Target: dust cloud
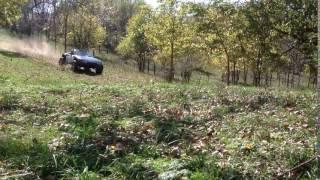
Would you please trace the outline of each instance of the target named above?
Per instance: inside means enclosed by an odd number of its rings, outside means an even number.
[[[20,38],[14,37],[7,35],[1,35],[0,38],[0,49],[3,50],[17,53],[43,61],[49,63],[56,65],[58,64],[58,61],[60,53],[56,51],[54,47],[53,47],[43,38],[36,37],[32,38],[31,37],[25,38]]]

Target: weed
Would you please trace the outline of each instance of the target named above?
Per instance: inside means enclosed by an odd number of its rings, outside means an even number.
[[[86,140],[93,136],[96,132],[96,129],[98,125],[95,115],[88,115],[84,114],[79,116],[73,114],[67,117],[67,122],[71,124],[72,126],[72,132],[76,133],[77,136],[82,140]]]
[[[180,138],[181,136],[181,129],[178,128],[178,125],[176,121],[174,120],[159,119],[161,120],[155,120],[156,136],[155,138],[158,143],[163,142],[169,143]]]
[[[223,119],[224,116],[230,112],[230,111],[229,107],[225,106],[219,106],[221,107],[217,107],[213,109],[213,116],[217,118],[218,119]]]
[[[4,92],[0,93],[0,110],[12,110],[16,108],[18,106],[20,97],[19,95],[12,91],[13,92]]]
[[[89,171],[88,172],[88,167],[85,167],[82,173],[78,175],[77,174],[77,179],[82,180],[98,180],[103,178],[99,177],[96,173]]]

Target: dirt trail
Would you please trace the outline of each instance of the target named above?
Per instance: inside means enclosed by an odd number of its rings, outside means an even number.
[[[46,40],[43,40],[46,38],[21,38],[13,37],[6,35],[1,35],[0,48],[2,50],[19,53],[27,56],[42,60],[52,64],[57,65],[58,59],[60,54],[52,47],[50,45]]]

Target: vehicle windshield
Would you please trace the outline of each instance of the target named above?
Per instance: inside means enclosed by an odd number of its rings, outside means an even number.
[[[82,56],[89,56],[93,57],[93,55],[86,50],[73,49],[71,52],[72,54]]]

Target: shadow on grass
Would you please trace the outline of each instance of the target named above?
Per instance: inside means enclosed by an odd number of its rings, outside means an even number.
[[[0,54],[1,54],[7,57],[12,59],[13,58],[26,58],[29,57],[20,53],[13,52],[2,50],[0,50]]]
[[[99,173],[100,175],[116,179],[122,178],[127,179],[156,179],[160,173],[153,167],[140,160],[144,159],[155,160],[169,157],[162,154],[156,147],[158,143],[145,141],[145,137],[138,134],[133,134],[122,128],[116,122],[99,122],[95,115],[91,115],[87,117],[80,117],[76,115],[67,116],[67,122],[71,125],[66,132],[71,132],[76,134],[78,138],[74,141],[69,143],[64,154],[58,158],[58,164],[64,164],[65,167],[72,167],[74,174],[79,174],[85,169],[91,172]],[[207,165],[207,159],[189,161],[180,169],[171,169],[163,166],[164,175],[173,176],[177,179],[183,177],[178,173],[186,171],[190,172],[189,176],[199,171],[198,176],[196,173],[195,177],[200,177],[208,178],[213,177],[225,179],[243,179],[244,176],[238,171],[218,168],[214,163]],[[171,133],[177,130],[175,124],[160,124],[161,128],[169,128],[170,130],[163,132],[164,139],[158,139],[165,143],[179,136]],[[140,112],[139,110],[131,112]]]
[[[96,74],[94,71],[90,70],[84,70],[80,69],[82,70],[73,71],[74,73],[79,74],[83,74],[89,76],[100,76],[103,74]]]
[[[40,143],[35,139],[31,142],[22,139],[20,140],[8,138],[0,138],[0,161],[2,160],[6,161],[10,164],[10,168],[22,170],[29,172],[31,171],[32,175],[35,179],[38,174],[41,178],[47,176],[49,172],[55,172],[53,157],[52,153],[49,150],[47,144]]]
[[[55,151],[50,151],[47,144],[37,142],[37,139],[30,140],[6,138],[0,139],[0,161],[3,160],[11,162],[15,168],[25,169],[40,177],[45,179],[50,176],[56,178],[72,178],[81,176],[85,170],[93,174],[97,174],[115,179],[123,178],[128,179],[156,179],[160,173],[152,166],[145,163],[142,159],[155,160],[168,157],[155,152],[159,150],[153,148],[158,144],[149,144],[141,140],[132,140],[140,137],[136,134],[131,134],[126,131],[119,128],[119,125],[113,122],[99,122],[97,117],[94,114],[87,117],[81,117],[74,115],[67,117],[67,121],[70,126],[64,130],[60,129],[65,133],[74,135],[78,138],[68,141],[62,149]],[[171,177],[172,173],[176,173],[176,179],[180,178],[179,173],[185,170],[191,172],[188,176],[205,179],[212,177],[224,179],[242,179],[244,176],[240,173],[233,170],[227,170],[219,168],[214,163],[208,164],[208,158],[193,158],[180,168],[172,170],[168,167],[164,166],[163,172],[167,172]]]
[[[104,172],[101,167],[111,164],[115,159],[122,158],[124,153],[120,150],[116,148],[109,148],[123,141],[119,136],[117,130],[118,125],[116,123],[108,122],[99,122],[96,115],[92,114],[87,117],[80,117],[75,114],[72,114],[66,118],[67,122],[71,125],[66,129],[60,129],[64,133],[68,133],[72,134],[77,137],[69,140],[62,153],[57,156],[57,164],[61,165],[63,168],[72,167],[73,172],[69,175],[66,175],[71,177],[82,172],[85,168],[86,169],[91,172],[100,172],[100,174],[107,175],[111,172]],[[108,152],[112,150],[112,153]]]
[[[17,94],[13,92],[0,92],[0,112],[2,111],[6,111],[15,110],[18,106],[19,100],[21,97]]]

